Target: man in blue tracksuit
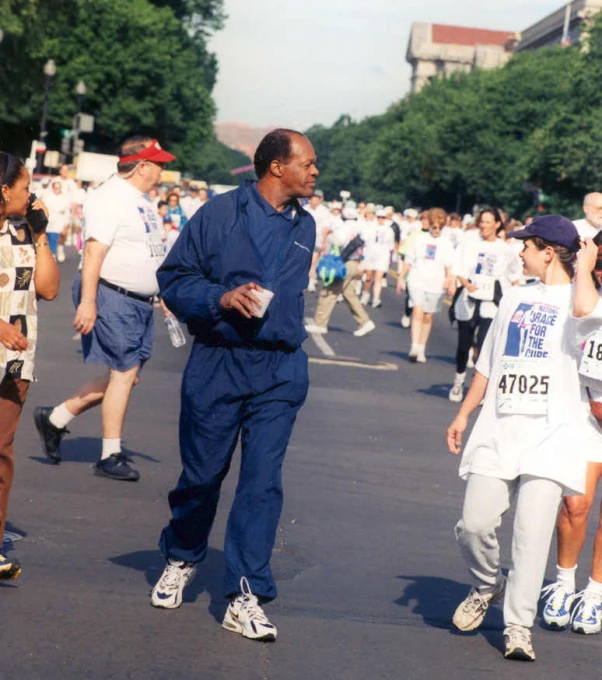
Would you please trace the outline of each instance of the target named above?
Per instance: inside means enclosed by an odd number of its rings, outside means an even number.
[[[303,322],[304,299],[315,240],[315,222],[296,199],[312,195],[318,173],[314,149],[305,135],[280,128],[269,133],[259,145],[253,159],[258,180],[211,200],[196,213],[179,237],[158,273],[161,293],[169,309],[187,325],[195,339],[183,379],[181,394],[180,445],[183,469],[177,487],[168,495],[173,517],[161,535],[160,547],[168,563],[150,598],[154,607],[175,608],[181,604],[183,588],[193,579],[196,564],[204,559],[222,485],[240,432],[242,459],[239,481],[228,521],[225,543],[225,593],[231,600],[222,626],[251,639],[274,640],[277,633],[259,604],[275,598],[277,591],[269,565],[282,505],[281,467],[297,413],[304,402],[308,388],[307,356],[300,346],[306,335]],[[272,291],[273,297],[263,318],[257,317],[261,290]]]

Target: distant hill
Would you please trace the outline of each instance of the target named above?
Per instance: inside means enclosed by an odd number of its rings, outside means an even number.
[[[252,159],[257,146],[265,134],[276,128],[275,126],[267,127],[253,127],[249,124],[237,122],[223,122],[221,123],[215,123],[214,128],[218,140],[229,147],[242,152]]]

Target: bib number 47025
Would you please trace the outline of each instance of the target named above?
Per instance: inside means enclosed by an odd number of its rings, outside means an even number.
[[[550,389],[550,377],[546,361],[543,366],[538,366],[536,362],[529,362],[529,365],[524,365],[519,361],[505,361],[497,386],[497,413],[505,414],[546,415],[548,408],[548,400]]]

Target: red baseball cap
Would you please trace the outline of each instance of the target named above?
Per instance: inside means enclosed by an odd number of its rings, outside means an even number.
[[[127,163],[146,160],[153,162],[162,163],[170,162],[176,159],[176,157],[163,149],[162,148],[157,140],[153,139],[150,145],[147,146],[136,154],[124,157],[120,157],[119,162],[122,163]]]

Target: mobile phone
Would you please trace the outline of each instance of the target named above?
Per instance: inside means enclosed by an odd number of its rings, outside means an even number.
[[[36,195],[32,193],[29,198],[26,214],[27,221],[35,234],[43,233],[46,228],[48,223],[48,219],[45,213],[42,209],[33,209],[33,202],[37,199]]]

